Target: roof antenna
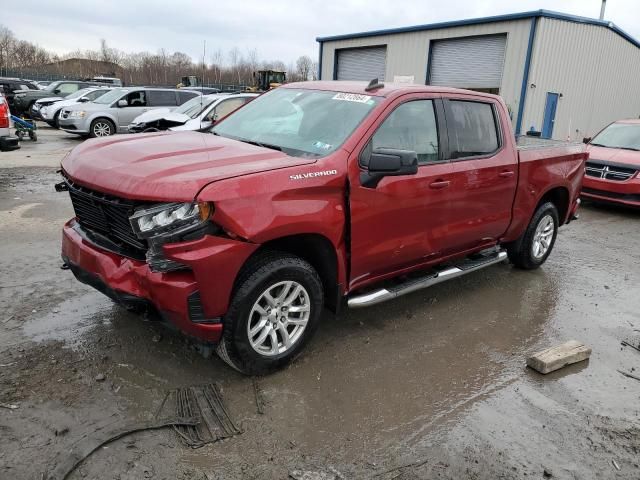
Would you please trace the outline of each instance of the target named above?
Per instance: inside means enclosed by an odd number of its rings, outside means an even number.
[[[376,90],[382,88],[384,88],[384,83],[380,82],[379,82],[378,78],[375,78],[370,81],[368,85],[365,89],[365,91],[369,91]]]

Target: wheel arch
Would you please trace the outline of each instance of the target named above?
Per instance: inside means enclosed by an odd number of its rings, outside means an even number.
[[[532,214],[533,215],[541,205],[547,202],[553,203],[558,211],[559,221],[560,225],[562,225],[566,222],[569,211],[570,203],[570,197],[569,190],[563,186],[557,186],[552,188],[551,188],[544,193],[536,205]]]
[[[314,267],[321,279],[323,285],[325,300],[325,306],[333,312],[339,312],[342,289],[340,267],[338,252],[331,241],[324,235],[313,233],[303,233],[275,238],[265,242],[245,261],[245,265],[258,255],[262,255],[267,251],[272,251],[288,253],[302,258]],[[241,276],[240,274],[236,277],[236,283]],[[239,286],[235,285],[234,290]]]

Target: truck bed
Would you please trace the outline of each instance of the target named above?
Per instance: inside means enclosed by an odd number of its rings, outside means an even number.
[[[516,146],[518,150],[525,150],[533,148],[541,148],[564,147],[570,146],[571,147],[577,147],[582,146],[584,149],[584,144],[580,142],[556,140],[530,136],[525,136],[524,135],[516,137]]]

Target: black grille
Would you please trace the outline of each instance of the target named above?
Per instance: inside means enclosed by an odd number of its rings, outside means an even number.
[[[585,173],[587,176],[599,178],[616,181],[624,181],[629,179],[635,175],[637,171],[637,168],[599,161],[588,161],[586,164]]]
[[[187,301],[188,312],[190,320],[195,323],[204,323],[213,324],[220,323],[220,318],[206,319],[201,301],[200,291],[195,291],[188,296]]]
[[[77,219],[82,227],[99,234],[125,249],[132,248],[142,253],[146,252],[148,246],[145,240],[139,239],[133,231],[128,218],[133,214],[135,207],[143,203],[136,202],[100,193],[75,184],[70,179],[66,178],[66,182],[68,186],[71,199]]]

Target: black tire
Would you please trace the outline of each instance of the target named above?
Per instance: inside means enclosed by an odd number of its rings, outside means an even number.
[[[59,119],[59,115],[60,117],[61,110],[58,110],[54,115],[54,116],[51,123],[50,124],[53,128],[58,129],[60,128]]]
[[[99,118],[92,121],[90,128],[89,136],[92,138],[100,138],[116,134],[115,125],[111,120],[105,118]]]
[[[233,368],[246,375],[262,375],[283,367],[294,359],[302,350],[313,335],[319,324],[324,304],[324,296],[322,282],[317,272],[308,262],[296,256],[279,252],[266,252],[251,259],[240,273],[229,309],[223,320],[224,326],[223,337],[217,347],[218,356]],[[277,288],[279,282],[292,281],[302,286],[308,297],[310,311],[306,325],[299,336],[285,352],[270,354],[263,354],[254,349],[249,339],[248,325],[252,318],[254,306],[270,288]],[[282,333],[275,337],[280,341]]]
[[[546,202],[538,207],[524,233],[518,240],[507,246],[508,257],[512,264],[518,268],[531,270],[540,267],[547,259],[553,249],[557,236],[559,224],[559,215],[556,206],[550,202]],[[536,244],[536,233],[539,227],[544,227],[544,225],[549,225],[549,219],[553,221],[551,237],[544,253],[540,255],[535,254]]]

